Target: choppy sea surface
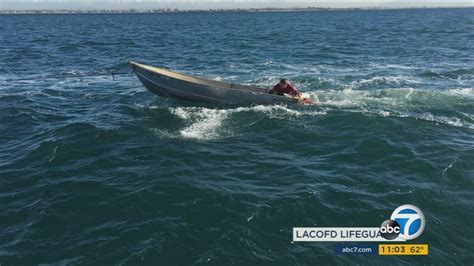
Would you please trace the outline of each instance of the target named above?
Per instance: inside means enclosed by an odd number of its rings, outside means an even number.
[[[243,264],[272,265],[374,263],[472,264],[474,240],[474,29],[474,9],[427,9],[417,10],[257,13],[98,14],[76,15],[0,15],[0,261],[1,265],[65,264],[239,265]],[[146,90],[133,75],[118,75],[114,81],[106,72],[129,72],[129,59],[213,79],[260,86],[271,86],[284,76],[319,102],[318,106],[222,106],[200,105],[157,97]],[[334,243],[292,243],[292,228],[298,226],[377,227],[401,204],[415,204],[425,213],[426,225],[424,233],[411,243],[429,243],[430,255],[425,257],[358,255],[336,255]]]

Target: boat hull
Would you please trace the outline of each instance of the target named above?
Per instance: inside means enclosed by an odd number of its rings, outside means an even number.
[[[285,104],[292,103],[298,103],[297,99],[281,96],[268,94],[264,89],[259,88],[197,78],[181,74],[167,70],[131,62],[135,73],[143,85],[151,92],[159,96],[179,99],[201,103],[228,104],[270,104],[281,103]]]

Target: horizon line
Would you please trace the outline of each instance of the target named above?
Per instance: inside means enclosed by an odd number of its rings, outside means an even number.
[[[191,12],[236,12],[290,12],[294,11],[299,12],[324,11],[378,11],[421,9],[454,9],[474,8],[474,6],[450,6],[428,7],[336,7],[332,8],[308,6],[309,7],[285,8],[268,7],[254,8],[218,8],[196,9],[161,8],[152,8],[138,9],[134,8],[118,9],[105,9],[103,8],[87,9],[27,9],[23,10],[19,9],[0,9],[0,14],[72,14],[89,13],[97,14],[132,13],[175,13],[184,12],[182,13]]]
[[[463,7],[474,7],[474,1],[418,1],[414,2],[408,1],[374,2],[376,1],[346,2],[338,1],[334,2],[306,1],[302,0],[293,2],[289,1],[274,0],[272,1],[261,1],[255,2],[243,1],[239,2],[231,1],[224,1],[220,2],[214,1],[207,2],[193,1],[157,2],[144,1],[142,2],[118,1],[94,2],[93,1],[77,2],[37,2],[33,1],[27,2],[6,2],[0,1],[0,10],[16,10],[20,11],[35,10],[39,11],[44,10],[109,10],[138,9],[145,10],[166,8],[167,9],[193,10],[210,9],[251,9],[278,8],[282,9],[295,8],[322,8],[333,9],[356,8],[362,8],[366,9],[371,8],[396,9],[403,8],[440,8]]]

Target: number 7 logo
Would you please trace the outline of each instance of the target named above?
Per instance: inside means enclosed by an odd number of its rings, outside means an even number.
[[[417,238],[423,232],[425,225],[425,218],[421,210],[417,206],[406,204],[408,205],[403,205],[399,207],[393,212],[391,216],[391,220],[395,220],[400,226],[400,237],[407,240],[411,240]]]

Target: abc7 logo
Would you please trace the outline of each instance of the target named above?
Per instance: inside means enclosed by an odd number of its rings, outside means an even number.
[[[400,232],[400,226],[397,221],[392,220],[388,219],[390,220],[386,220],[381,224],[380,229],[380,233],[382,237],[388,240],[392,240],[397,238],[399,236]]]
[[[380,235],[384,238],[388,240],[392,240],[400,237],[401,239],[410,240],[417,238],[423,232],[425,225],[425,218],[421,210],[416,206],[407,204],[399,207],[393,212],[390,219],[383,222],[380,227]]]

